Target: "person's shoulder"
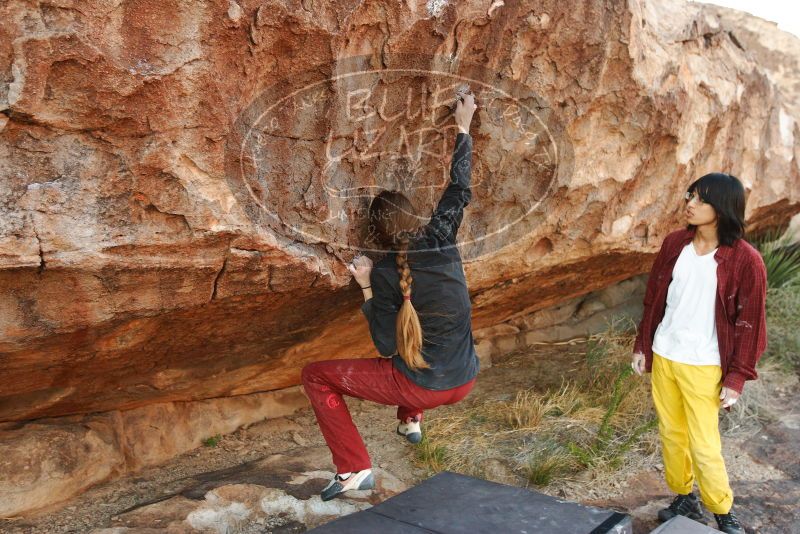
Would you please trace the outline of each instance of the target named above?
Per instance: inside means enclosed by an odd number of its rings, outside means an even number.
[[[764,266],[764,261],[762,256],[757,248],[743,238],[740,238],[735,240],[732,247],[739,258],[746,263],[755,265]]]
[[[754,245],[753,245],[744,238],[738,238],[733,242],[733,247],[737,252],[751,256],[760,254]]]

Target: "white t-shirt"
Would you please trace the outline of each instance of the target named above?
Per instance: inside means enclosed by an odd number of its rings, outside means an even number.
[[[717,291],[717,263],[713,255],[717,249],[702,256],[698,256],[692,241],[683,248],[674,267],[667,295],[665,314],[655,333],[652,350],[663,357],[677,362],[694,365],[720,365],[720,358],[715,320],[715,302]]]

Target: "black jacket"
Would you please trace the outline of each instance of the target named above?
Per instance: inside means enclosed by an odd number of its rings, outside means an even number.
[[[413,279],[411,294],[412,302],[418,314],[423,332],[422,355],[431,367],[416,372],[409,369],[397,352],[396,337],[396,319],[402,300],[396,263],[396,252],[390,252],[373,267],[370,279],[374,297],[362,304],[362,310],[368,320],[371,335],[380,355],[387,357],[392,356],[394,366],[420,386],[434,390],[450,389],[467,383],[477,375],[479,366],[471,329],[471,305],[461,258],[456,245],[457,232],[463,218],[463,209],[472,200],[470,191],[472,139],[468,134],[458,133],[450,170],[450,180],[430,221],[409,244],[408,260]]]

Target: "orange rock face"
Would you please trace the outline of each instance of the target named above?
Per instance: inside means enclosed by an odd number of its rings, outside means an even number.
[[[679,225],[682,193],[691,180],[716,169],[738,175],[749,189],[748,217],[754,227],[779,224],[800,210],[796,73],[781,71],[768,58],[798,58],[796,38],[759,42],[764,24],[683,2],[494,2],[315,2],[134,0],[113,5],[97,1],[62,0],[45,3],[9,2],[0,6],[0,421],[131,408],[158,401],[192,400],[269,390],[296,384],[303,364],[316,359],[375,355],[345,264],[359,248],[373,255],[363,217],[369,198],[382,188],[403,188],[427,217],[447,179],[455,127],[449,112],[455,87],[468,82],[480,106],[474,120],[473,199],[459,234],[475,307],[474,328],[484,328],[645,272],[665,233]]]

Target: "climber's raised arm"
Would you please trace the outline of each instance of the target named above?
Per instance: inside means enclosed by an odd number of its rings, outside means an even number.
[[[427,227],[427,235],[434,240],[438,246],[455,245],[457,232],[463,218],[463,210],[470,202],[472,195],[470,187],[471,181],[471,173],[472,139],[469,130],[473,114],[477,107],[475,103],[474,94],[460,94],[455,113],[455,121],[458,129],[450,171],[450,179]]]

